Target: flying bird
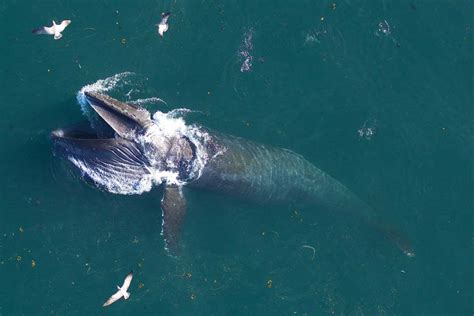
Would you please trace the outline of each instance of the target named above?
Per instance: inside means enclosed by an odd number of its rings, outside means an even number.
[[[32,33],[37,34],[54,35],[54,39],[56,40],[60,39],[63,35],[60,33],[64,31],[64,30],[71,22],[71,20],[64,20],[58,25],[54,20],[52,21],[53,25],[49,27],[44,26],[36,29],[32,29]]]
[[[130,294],[131,293],[127,292],[128,289],[131,283],[133,276],[133,271],[131,271],[126,277],[122,286],[121,287],[117,285],[118,291],[109,298],[103,305],[103,307],[109,306],[110,305],[118,300],[122,297],[126,300],[129,298]]]
[[[159,24],[155,24],[158,28],[158,32],[161,37],[163,37],[163,34],[167,31],[169,26],[168,23],[168,19],[171,13],[169,12],[165,13],[162,13],[161,18],[162,16],[162,18]]]

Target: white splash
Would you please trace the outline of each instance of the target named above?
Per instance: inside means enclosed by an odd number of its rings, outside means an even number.
[[[164,113],[157,111],[153,116],[153,120],[155,124],[150,129],[150,133],[156,133],[158,130],[160,134],[167,136],[178,135],[185,135],[187,127],[183,118],[179,117],[175,117],[170,114],[174,112]]]
[[[205,145],[212,140],[208,133],[204,131],[197,125],[186,125],[184,118],[178,115],[192,111],[188,109],[182,108],[165,113],[158,111],[152,117],[154,124],[148,128],[147,132],[143,136],[139,136],[140,142],[145,145],[148,142],[155,143],[159,140],[164,140],[171,137],[186,137],[196,146],[196,159],[192,170],[190,176],[193,177],[199,178],[203,169],[209,158],[205,149]],[[166,183],[170,183],[184,185],[185,183],[179,182],[177,173],[173,174],[167,173]],[[155,152],[148,152],[147,155],[149,160],[153,161]]]
[[[100,93],[109,92],[116,88],[121,87],[127,84],[131,83],[130,77],[134,76],[135,74],[131,72],[123,72],[114,75],[105,79],[101,79],[92,84],[86,85],[77,93],[76,98],[78,102],[81,107],[81,110],[89,119],[92,111],[86,99],[84,92],[96,92]]]

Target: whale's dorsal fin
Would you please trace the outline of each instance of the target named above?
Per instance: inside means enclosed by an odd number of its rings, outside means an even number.
[[[183,195],[181,187],[176,185],[165,185],[163,199],[161,200],[162,216],[162,233],[165,243],[165,248],[170,254],[175,256],[178,254],[179,242],[182,224],[184,220],[186,212],[186,201]]]

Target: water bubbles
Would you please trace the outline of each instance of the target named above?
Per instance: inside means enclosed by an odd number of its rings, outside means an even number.
[[[386,19],[378,23],[378,28],[375,33],[376,36],[386,36],[384,37],[391,35],[391,29],[389,24]]]
[[[311,45],[316,43],[319,44],[321,43],[321,39],[326,35],[327,35],[327,30],[315,30],[308,32],[305,37],[304,45]]]
[[[240,70],[242,72],[249,72],[251,69],[253,62],[253,57],[248,51],[244,51],[240,53],[243,60]]]
[[[357,130],[360,139],[371,140],[374,135],[375,137],[376,131],[376,126],[377,122],[374,118],[373,120],[366,120],[361,128]]]
[[[240,47],[239,49],[239,53],[238,54],[242,62],[240,70],[242,72],[249,72],[251,69],[253,62],[253,55],[252,57],[251,52],[253,49],[253,45],[252,41],[254,33],[253,28],[250,28],[249,30],[244,33],[244,37],[243,42]]]
[[[388,39],[392,41],[396,46],[396,47],[400,47],[400,44],[395,38],[392,34],[393,31],[391,26],[387,20],[384,20],[378,23],[376,31],[374,32],[375,36],[380,37],[378,38]]]
[[[364,127],[360,129],[359,128],[358,133],[360,138],[365,138],[366,140],[370,140],[374,134],[375,132],[375,130],[369,127]]]
[[[320,43],[319,39],[318,38],[315,34],[308,33],[307,35],[306,33],[305,41],[305,45],[308,44],[316,43]]]

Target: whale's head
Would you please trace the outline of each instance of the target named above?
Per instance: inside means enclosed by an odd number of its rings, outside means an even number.
[[[81,123],[55,130],[51,134],[54,153],[69,160],[80,172],[86,179],[91,180],[96,186],[112,193],[127,194],[137,194],[150,190],[153,185],[168,182],[186,183],[192,170],[195,156],[195,147],[191,141],[180,133],[165,133],[151,116],[147,110],[134,105],[121,102],[109,96],[93,92],[84,92],[84,96],[90,106],[97,115],[93,121]]]

